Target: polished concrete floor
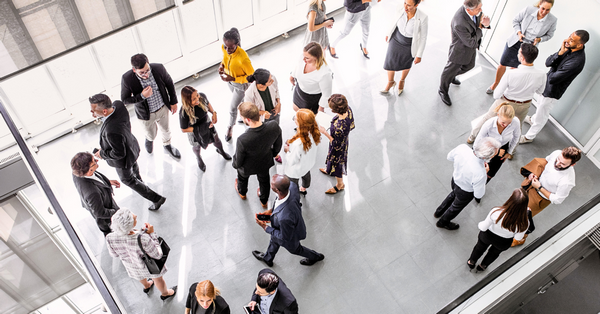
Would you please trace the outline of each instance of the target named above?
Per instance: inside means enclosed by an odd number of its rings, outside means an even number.
[[[489,273],[471,273],[465,265],[478,233],[477,224],[493,206],[501,205],[520,182],[519,168],[535,157],[544,157],[553,151],[571,145],[570,141],[549,122],[534,143],[519,147],[514,159],[506,163],[489,185],[481,204],[472,203],[454,220],[462,226],[457,232],[435,228],[434,210],[450,190],[452,163],[445,159],[449,150],[466,141],[471,120],[485,112],[494,100],[484,92],[494,76],[494,67],[480,56],[475,70],[462,78],[462,86],[451,86],[452,108],[443,104],[437,94],[440,74],[445,64],[450,36],[450,18],[457,8],[452,4],[436,4],[436,9],[422,5],[430,17],[429,37],[422,63],[413,67],[406,83],[404,94],[385,96],[378,94],[388,80],[382,66],[387,46],[384,40],[388,25],[399,2],[384,1],[374,7],[369,48],[371,59],[367,61],[359,51],[360,33],[359,25],[337,48],[339,59],[326,58],[334,73],[334,92],[344,94],[355,113],[356,129],[350,133],[349,164],[345,191],[333,196],[323,194],[335,181],[319,173],[327,152],[327,142],[319,146],[319,161],[313,170],[313,184],[302,201],[308,235],[303,244],[325,254],[325,260],[311,267],[300,266],[299,258],[282,249],[278,254],[273,268],[289,286],[298,300],[301,313],[435,313]],[[138,282],[128,277],[120,261],[109,256],[101,234],[87,212],[81,207],[71,180],[69,160],[76,152],[97,148],[99,127],[92,124],[42,147],[38,154],[38,161],[68,215],[93,253],[128,313],[183,313],[188,287],[194,282],[210,279],[220,288],[233,313],[242,313],[242,305],[249,303],[258,271],[266,266],[252,257],[251,250],[266,250],[270,238],[254,221],[254,213],[262,211],[257,196],[250,191],[246,201],[240,200],[234,189],[235,170],[210,147],[202,152],[207,166],[205,174],[198,169],[186,136],[179,131],[177,116],[171,116],[173,145],[181,150],[183,158],[177,161],[164,154],[158,143],[153,154],[142,153],[138,160],[145,183],[168,198],[159,212],[148,212],[148,202],[124,186],[115,191],[119,206],[130,208],[138,215],[138,222],[150,222],[172,247],[165,279],[169,285],[179,285],[179,292],[174,300],[163,304],[156,289],[147,297]],[[249,52],[254,68],[268,68],[278,79],[283,107],[281,125],[285,140],[293,135],[291,86],[287,78],[300,55],[304,28],[290,33],[290,39],[279,38]],[[533,241],[600,191],[600,170],[584,157],[576,166],[577,184],[563,205],[552,205],[536,218],[537,229],[527,242]],[[214,71],[203,77],[177,83],[178,92],[184,85],[190,85],[205,93],[219,114],[218,131],[224,137],[231,93]],[[329,33],[332,41],[343,26],[343,15],[336,15],[337,23]],[[134,133],[143,146],[143,134],[130,107]],[[515,248],[503,253],[490,270],[496,267],[522,248]],[[233,155],[235,138],[245,130],[244,125],[236,125],[233,142],[224,146]],[[99,171],[116,180],[116,171],[101,161]],[[276,165],[270,172],[283,173],[283,165]],[[251,178],[249,191],[257,188],[257,180]]]

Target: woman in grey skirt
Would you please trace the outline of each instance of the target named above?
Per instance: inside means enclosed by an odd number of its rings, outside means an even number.
[[[311,42],[318,42],[324,50],[329,48],[329,40],[326,28],[331,28],[334,22],[333,19],[328,20],[325,12],[326,12],[325,0],[311,0],[309,6],[307,17],[308,21],[304,41],[304,46]]]
[[[394,78],[396,71],[402,71],[401,78],[398,83],[398,96],[403,92],[405,80],[413,63],[417,64],[421,62],[421,58],[426,44],[428,25],[428,18],[422,11],[417,9],[421,0],[404,0],[404,9],[400,14],[393,25],[386,39],[389,44],[384,64],[384,68],[388,74],[388,82],[385,89],[380,92],[381,94],[388,95],[390,90],[396,85]]]

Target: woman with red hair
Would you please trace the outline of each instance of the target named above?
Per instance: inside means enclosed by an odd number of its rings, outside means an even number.
[[[286,153],[286,160],[285,175],[298,185],[301,194],[306,195],[307,193],[306,189],[310,186],[311,180],[310,170],[314,165],[316,161],[317,151],[317,146],[320,142],[321,136],[314,114],[310,109],[300,109],[296,112],[295,119],[297,127],[297,133],[287,141],[284,150]],[[302,186],[299,185],[299,178],[302,178]]]

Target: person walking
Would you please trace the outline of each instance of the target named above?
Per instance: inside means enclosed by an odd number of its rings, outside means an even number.
[[[307,15],[307,27],[303,43],[306,45],[312,42],[316,42],[321,46],[323,51],[329,48],[330,44],[327,32],[327,28],[332,28],[334,23],[333,18],[327,18],[326,11],[325,0],[310,0]]]
[[[344,28],[340,33],[340,34],[331,44],[329,49],[330,55],[334,58],[338,58],[336,53],[335,46],[350,33],[356,24],[360,21],[362,32],[362,41],[360,45],[361,52],[365,58],[370,59],[368,55],[367,45],[369,34],[371,15],[371,4],[372,0],[344,0],[344,7],[346,8],[346,12],[344,18],[345,23]],[[381,0],[377,0],[379,3]]]

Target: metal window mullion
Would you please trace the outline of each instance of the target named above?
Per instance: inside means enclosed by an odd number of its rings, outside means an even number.
[[[13,14],[19,25],[27,41],[29,41],[31,48],[38,60],[37,62],[42,61],[43,59],[38,49],[22,19],[12,0],[8,0],[10,1],[6,1],[10,8],[13,12]]]

